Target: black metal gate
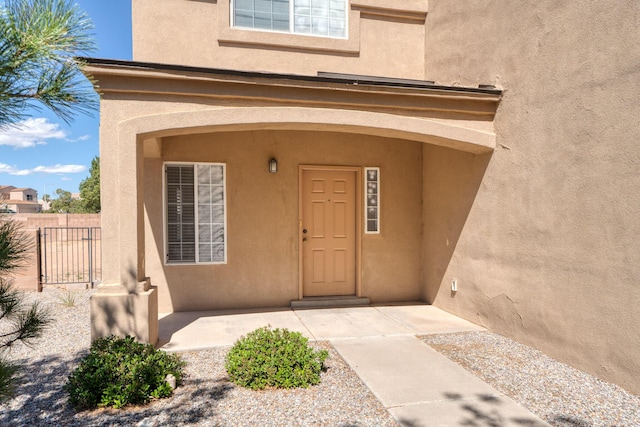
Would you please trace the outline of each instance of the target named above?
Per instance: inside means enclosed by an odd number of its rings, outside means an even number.
[[[39,257],[40,277],[41,285],[66,284],[87,284],[92,287],[101,280],[101,227],[46,227],[38,230]]]

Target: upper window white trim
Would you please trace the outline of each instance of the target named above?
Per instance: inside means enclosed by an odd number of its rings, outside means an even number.
[[[347,38],[348,32],[348,0],[231,0],[230,17],[233,27],[256,30],[335,38]]]

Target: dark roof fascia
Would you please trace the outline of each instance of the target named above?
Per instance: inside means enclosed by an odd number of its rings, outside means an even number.
[[[437,85],[427,81],[392,79],[387,79],[379,77],[355,76],[344,75],[339,77],[315,76],[247,71],[187,66],[134,61],[83,57],[78,57],[77,59],[89,65],[130,67],[161,71],[171,71],[242,77],[249,78],[282,79],[298,81],[325,83],[350,84],[356,86],[366,85],[371,86],[382,86],[415,89],[428,89],[464,93],[484,94],[502,96],[502,90],[490,88],[479,88]]]

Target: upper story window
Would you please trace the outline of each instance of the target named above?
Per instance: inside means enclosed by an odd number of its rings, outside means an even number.
[[[33,195],[29,194],[26,195],[26,200],[29,201],[33,201],[34,199]]]
[[[239,27],[273,31],[341,38],[346,38],[347,4],[348,0],[234,0],[232,11],[234,26]]]

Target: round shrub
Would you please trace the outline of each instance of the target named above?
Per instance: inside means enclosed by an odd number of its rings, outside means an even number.
[[[178,355],[157,350],[150,344],[137,343],[132,337],[121,338],[111,336],[95,340],[88,354],[71,374],[64,387],[69,395],[70,403],[77,409],[90,409],[109,406],[119,408],[132,404],[145,404],[153,398],[161,398],[171,396],[173,389],[166,380],[169,373],[175,377],[177,386],[181,383],[185,364]]]
[[[230,378],[235,384],[255,390],[269,387],[284,388],[308,387],[319,383],[324,360],[329,356],[326,350],[316,351],[308,345],[308,340],[299,333],[290,331],[286,329],[271,329],[267,327],[262,327],[240,338],[228,352],[225,367]]]

